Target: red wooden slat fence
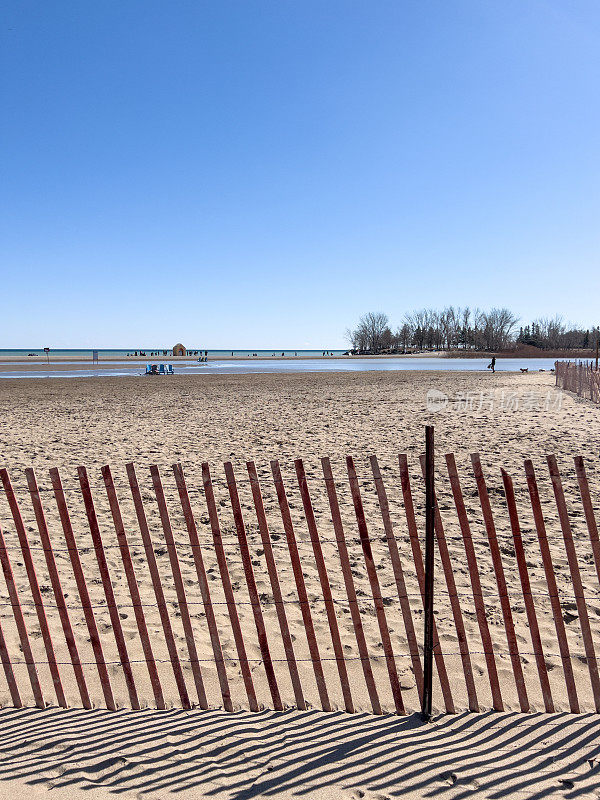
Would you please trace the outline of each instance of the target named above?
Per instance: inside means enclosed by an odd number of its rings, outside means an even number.
[[[399,454],[400,477],[404,502],[404,507],[414,565],[420,593],[424,606],[425,584],[425,570],[414,506],[408,466],[408,460],[406,454]],[[433,632],[434,658],[445,706],[445,710],[449,713],[455,713],[455,708],[436,623],[434,617]]]
[[[354,711],[354,707],[347,672],[347,666],[344,658],[337,618],[330,587],[329,578],[316,523],[309,490],[302,460],[298,459],[294,462],[306,520],[310,536],[310,540],[315,560],[331,638],[337,668],[346,711],[350,712]]]
[[[119,662],[124,674],[129,700],[132,708],[138,710],[140,706],[137,690],[117,604],[104,547],[101,536],[97,515],[87,471],[84,467],[78,467],[78,475],[87,518],[106,602],[106,606],[109,612],[110,623],[113,633],[118,653]]]
[[[521,711],[525,712],[530,710],[529,702],[518,645],[511,605],[507,586],[505,573],[487,486],[481,465],[479,453],[471,454],[471,459],[488,540],[493,567],[495,575],[509,653]]]
[[[571,712],[576,714],[580,711],[573,671],[572,661],[568,643],[565,624],[561,607],[559,594],[539,495],[536,478],[532,461],[528,459],[525,463],[525,469],[531,503],[540,550],[553,616]]]
[[[180,463],[163,479],[157,465],[141,472],[131,464],[91,476],[83,466],[77,469],[78,484],[64,486],[57,469],[51,469],[49,483],[29,469],[19,482],[0,469],[0,562],[4,579],[0,608],[1,702],[42,707],[54,696],[58,705],[156,707],[287,708],[408,713],[418,710],[423,690],[423,474],[418,461],[401,454],[396,464],[348,457],[344,466],[323,458],[318,468],[299,459],[283,468],[274,460],[266,470],[250,461],[238,469],[227,461],[222,472],[202,463],[198,480],[186,478]],[[600,710],[600,689],[596,645],[600,636],[600,544],[596,514],[599,469],[579,456],[562,470],[553,455],[537,475],[529,458],[522,469],[490,469],[477,454],[471,455],[471,473],[449,453],[436,478],[436,566],[434,641],[434,706],[436,710]]]
[[[476,616],[483,648],[492,697],[492,704],[495,711],[504,711],[504,706],[498,676],[497,667],[482,588],[479,569],[469,522],[455,459],[454,454],[446,454],[446,461],[450,484],[456,509],[467,560],[468,570]]]
[[[574,393],[583,398],[590,400],[595,403],[600,403],[600,370],[596,368],[592,362],[581,362],[557,361],[555,364],[555,374],[557,387]]]
[[[531,591],[531,587],[519,520],[512,479],[503,469],[502,476],[513,538],[515,553],[527,618],[531,636],[533,649],[544,701],[545,711],[552,714],[555,710],[550,687],[536,612],[534,600]]]

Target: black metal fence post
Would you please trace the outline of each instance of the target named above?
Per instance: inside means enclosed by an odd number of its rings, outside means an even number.
[[[434,426],[426,426],[425,479],[426,505],[425,558],[424,623],[424,666],[422,704],[422,717],[424,721],[430,721],[432,712],[433,645],[433,624],[434,578],[434,537],[435,515],[434,466]]]

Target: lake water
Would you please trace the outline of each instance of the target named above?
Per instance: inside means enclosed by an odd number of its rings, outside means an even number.
[[[195,361],[174,362],[175,374],[237,374],[272,373],[387,371],[414,371],[419,370],[442,371],[487,371],[488,359],[432,358],[364,358],[331,358],[326,360],[311,358],[300,358],[288,361],[244,360],[211,361],[202,365]],[[63,362],[65,369],[45,370],[41,364],[36,370],[19,370],[19,363],[11,364],[6,371],[0,371],[0,378],[35,378],[46,377],[65,378],[70,377],[139,376],[145,372],[145,364],[138,362],[130,362],[121,360],[105,361],[94,367],[88,363],[75,360]],[[554,367],[554,358],[533,358],[527,359],[508,358],[496,360],[496,372],[516,372],[525,367],[531,372],[542,370],[548,371]],[[170,363],[168,358],[154,358],[151,363]],[[160,376],[161,380],[168,380],[170,376]]]

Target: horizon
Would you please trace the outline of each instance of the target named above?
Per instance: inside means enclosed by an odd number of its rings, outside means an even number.
[[[35,10],[10,0],[0,32],[4,106],[9,116],[2,134],[3,170],[0,260],[3,266],[4,311],[0,345],[19,350],[22,340],[46,341],[66,350],[74,340],[91,349],[108,340],[218,340],[224,343],[252,339],[260,351],[279,338],[282,349],[345,348],[344,331],[371,309],[458,305],[509,307],[522,321],[556,313],[588,329],[599,323],[592,286],[597,284],[600,150],[598,105],[600,6],[588,0],[565,5],[557,0],[493,0],[484,4],[472,0],[361,4],[306,2],[300,5],[228,2],[200,6],[182,1],[167,6],[154,0],[76,7],[63,0]]]
[[[233,351],[244,352],[248,352],[253,350],[257,352],[266,352],[271,351],[278,352],[295,350],[302,352],[319,352],[322,350],[341,350],[349,348],[309,348],[299,347],[283,348],[279,347],[273,348],[254,348],[250,347],[240,348],[231,347],[225,348],[197,347],[193,345],[189,347],[185,345],[186,350],[208,350],[208,352],[228,352]],[[140,351],[140,347],[127,348],[119,347],[105,347],[96,346],[92,347],[50,347],[50,352],[55,351],[76,351],[81,350],[120,351],[129,352],[137,350]],[[27,350],[39,350],[44,351],[43,347],[33,347],[26,347],[0,348],[0,352],[11,351],[16,350],[20,351]],[[143,347],[142,350],[168,350],[172,349],[174,345],[168,347]]]

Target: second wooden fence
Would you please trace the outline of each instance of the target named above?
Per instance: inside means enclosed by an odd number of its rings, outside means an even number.
[[[39,477],[29,468],[19,480],[0,469],[0,560],[6,589],[0,598],[0,655],[6,681],[0,701],[21,705],[165,707],[286,708],[407,713],[419,708],[423,684],[423,465],[401,454],[395,462],[349,458],[334,467],[328,458],[309,468],[299,459],[284,469],[275,461],[260,469],[252,462],[235,468],[230,462],[215,474],[205,462],[187,479],[180,463],[163,475],[155,465],[141,472],[132,465],[91,476],[83,466],[67,484],[56,468]],[[587,473],[582,456],[568,462],[562,476],[555,456],[508,471],[494,467],[487,475],[476,453],[461,476],[454,455],[437,458],[434,710],[450,712],[489,709],[600,711],[600,688],[596,644],[600,635],[600,546],[592,496],[598,489],[596,468]]]
[[[588,399],[596,403],[600,403],[600,370],[593,366],[591,362],[581,362],[555,361],[556,386],[565,390],[570,391],[583,398]]]

